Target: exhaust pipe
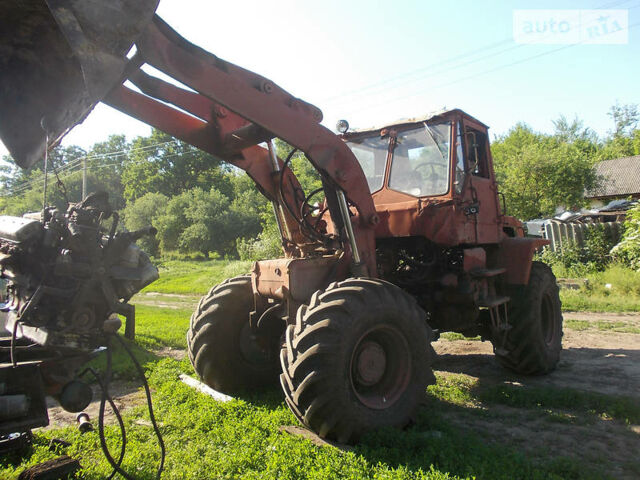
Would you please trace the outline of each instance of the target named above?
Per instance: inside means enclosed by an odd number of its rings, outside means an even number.
[[[83,120],[101,99],[122,82],[129,50],[151,20],[160,0],[14,0],[0,3],[0,137],[15,161],[21,168],[29,168],[42,159],[45,150],[57,144],[68,131]]]

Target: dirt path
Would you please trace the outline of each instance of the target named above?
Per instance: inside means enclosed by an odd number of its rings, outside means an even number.
[[[439,356],[434,369],[444,375],[463,374],[477,381],[478,385],[501,384],[557,390],[568,388],[608,395],[620,395],[636,399],[640,405],[640,334],[603,331],[601,325],[609,323],[640,326],[640,315],[639,314],[565,313],[564,320],[581,320],[579,331],[565,325],[562,354],[557,370],[550,375],[539,377],[521,377],[513,375],[501,368],[494,359],[491,343],[487,342],[460,340],[440,340],[433,345]],[[511,444],[535,458],[569,456],[597,467],[606,466],[608,474],[621,479],[637,479],[640,475],[637,453],[640,449],[640,425],[627,425],[609,418],[551,409],[529,409],[490,404],[481,406],[483,414],[479,415],[471,409],[463,409],[446,415],[450,422],[462,429],[470,429],[491,441]]]
[[[115,404],[121,413],[126,410],[138,405],[144,404],[146,401],[144,392],[138,384],[133,382],[124,382],[113,380],[109,386],[109,390]],[[47,401],[50,424],[44,428],[45,430],[77,424],[76,417],[77,414],[68,412],[62,409],[54,399],[48,397]],[[97,430],[101,393],[97,385],[93,387],[93,400],[90,404],[84,411],[88,414],[93,425]],[[105,424],[117,422],[111,409],[107,404],[105,411]]]
[[[640,402],[640,334],[610,332],[594,330],[577,331],[565,328],[561,358],[558,368],[553,374],[547,376],[527,378],[526,383],[531,386],[552,385],[608,394],[638,396]],[[441,368],[449,372],[464,373],[477,378],[482,378],[522,380],[522,378],[510,374],[498,366],[494,358],[491,344],[487,342],[461,340],[457,341],[442,340],[435,343],[434,347],[439,356],[436,368]],[[636,316],[632,320],[640,322],[640,316]],[[587,318],[587,314],[580,314],[581,319]],[[600,314],[593,317],[602,318]]]
[[[197,295],[174,294],[151,292],[150,292],[136,294],[131,301],[135,304],[174,309],[179,309],[183,308],[194,309],[201,297]]]

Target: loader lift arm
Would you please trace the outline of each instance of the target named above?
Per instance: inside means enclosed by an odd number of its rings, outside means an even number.
[[[103,102],[121,111],[246,171],[269,200],[281,202],[269,151],[258,144],[278,137],[305,153],[313,165],[321,174],[326,195],[335,197],[342,190],[357,210],[352,223],[359,255],[368,275],[375,276],[375,243],[373,231],[377,218],[365,177],[356,159],[344,142],[321,124],[322,114],[319,109],[294,97],[267,79],[223,60],[188,42],[156,15],[136,43],[137,51],[129,62],[123,81],[128,79],[144,93],[139,93],[121,84],[107,95]],[[139,68],[145,64],[150,65],[192,89],[186,90],[147,74]],[[290,170],[283,172],[286,177],[285,201],[297,206],[293,188],[300,186]],[[294,238],[288,239],[296,244],[304,240],[299,226],[287,211],[283,210],[287,228]],[[336,200],[328,201],[331,216],[340,228],[343,219]]]
[[[155,14],[158,0],[121,0],[110,2],[99,0],[39,0],[28,2],[28,8],[10,4],[0,7],[0,69],[4,72],[0,79],[0,135],[18,165],[28,168],[41,159],[45,149],[51,148],[75,125],[83,120],[100,101],[246,171],[264,195],[274,203],[286,258],[304,257],[311,253],[344,251],[346,259],[352,258],[355,275],[376,276],[374,227],[378,219],[365,177],[356,158],[342,140],[320,124],[322,113],[317,107],[296,98],[266,78],[225,61],[187,41]],[[284,168],[271,143],[276,136],[305,154],[321,176],[329,214],[322,218],[330,221],[326,232],[317,235],[304,224],[303,216],[308,206],[300,197],[301,188],[291,169]],[[150,65],[175,80],[180,86],[149,75],[142,70],[143,65]],[[134,84],[140,91],[130,88],[128,82]]]

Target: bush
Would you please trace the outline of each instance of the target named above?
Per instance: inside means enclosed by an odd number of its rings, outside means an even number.
[[[611,251],[613,258],[635,270],[640,272],[640,203],[639,203],[631,209],[627,211],[625,226],[625,230],[622,239]]]
[[[584,245],[581,246],[572,241],[566,242],[558,249],[554,251],[547,247],[536,258],[553,267],[556,275],[564,277],[571,276],[584,276],[589,273],[604,271],[613,259],[610,253],[616,241],[613,233],[602,225],[595,225],[594,228],[585,232]]]
[[[537,254],[535,259],[543,262],[552,267],[557,277],[580,277],[585,276],[595,270],[592,263],[584,263],[585,256],[583,248],[573,242],[569,242],[564,244],[561,248],[554,251],[547,247],[539,254]]]
[[[246,261],[255,261],[273,258],[277,258],[282,257],[283,253],[282,248],[281,237],[277,225],[275,223],[265,225],[263,231],[259,234],[257,239],[247,239],[241,238],[237,240],[236,246],[240,259]]]
[[[583,251],[583,262],[592,265],[593,269],[600,271],[604,270],[611,260],[610,252],[616,243],[618,239],[614,237],[613,230],[606,229],[604,225],[596,225],[594,228],[585,232],[585,241]]]

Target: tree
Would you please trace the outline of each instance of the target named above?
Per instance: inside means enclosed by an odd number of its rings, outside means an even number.
[[[252,260],[254,261],[281,257],[283,252],[281,236],[272,212],[264,210],[262,217],[262,230],[256,238],[238,238],[236,245],[238,254],[241,260]]]
[[[157,216],[153,225],[158,231],[159,248],[164,252],[178,249],[180,236],[183,231],[188,227],[188,222],[184,213],[190,199],[186,191],[185,193],[172,197],[167,203],[162,213]]]
[[[159,192],[171,197],[196,187],[207,190],[214,187],[227,196],[231,194],[231,187],[226,176],[228,169],[222,166],[220,161],[198,149],[157,130],[153,130],[152,134],[148,137],[138,137],[132,143],[128,161],[122,173],[122,183],[124,187],[124,196],[127,201],[134,200],[149,192]]]
[[[210,252],[215,252],[221,255],[228,253],[235,248],[235,236],[234,213],[230,209],[230,203],[228,198],[213,187],[208,193],[198,187],[183,194],[191,197],[185,212],[185,217],[189,225],[181,234],[179,240],[179,247],[181,251],[201,251],[207,258]]]
[[[260,218],[255,209],[246,208],[242,201],[232,201],[214,187],[207,191],[197,187],[170,198],[164,211],[155,218],[154,225],[158,230],[159,244],[162,251],[178,250],[182,252],[199,252],[208,257],[209,253],[213,252],[221,256],[228,255],[236,255],[236,239],[248,236],[255,236],[261,231]]]
[[[114,209],[121,209],[125,207],[126,203],[124,197],[124,188],[121,180],[124,169],[128,161],[130,146],[124,135],[111,135],[105,141],[95,143],[88,152],[87,163],[87,168],[90,173],[89,183],[87,191],[105,190],[109,192],[111,203]]]
[[[614,129],[612,133],[614,137],[625,136],[630,136],[632,131],[636,129],[640,120],[640,112],[637,104],[621,104],[617,103],[611,107],[608,115],[614,120]]]
[[[584,122],[576,116],[570,123],[565,116],[561,115],[557,120],[552,121],[555,130],[553,135],[557,142],[571,144],[580,151],[582,155],[592,157],[597,154],[599,147],[599,140],[597,134],[590,128],[584,126]]]
[[[594,187],[597,181],[593,165],[595,160],[584,154],[584,147],[574,142],[570,144],[558,137],[535,132],[525,124],[517,124],[507,135],[500,137],[493,143],[492,148],[495,168],[501,191],[505,194],[511,214],[525,220],[553,215],[557,207],[576,208],[585,204],[584,191]]]
[[[604,143],[598,154],[598,160],[604,160],[613,159],[636,155],[640,155],[640,129],[637,128],[640,120],[640,112],[637,104],[631,104],[621,105],[617,103],[612,106],[608,114],[612,119],[614,123],[614,129]]]
[[[574,143],[580,141],[588,141],[594,144],[597,140],[597,135],[589,127],[585,127],[583,121],[576,116],[571,122],[564,115],[560,115],[558,119],[552,121],[555,130],[554,135],[560,141],[568,143]]]
[[[130,231],[134,231],[154,225],[158,216],[162,214],[163,210],[167,204],[168,199],[164,194],[150,192],[139,198],[133,202],[130,202],[122,212],[124,225]],[[137,242],[141,248],[151,255],[156,256],[159,252],[159,240],[156,235],[155,237],[145,236]]]
[[[58,146],[49,151],[47,183],[47,205],[52,205],[63,211],[67,210],[67,199],[71,202],[80,201],[82,176],[78,169],[81,168],[81,159],[85,157],[86,153],[82,148],[73,145],[65,147]],[[44,178],[43,163],[24,170],[17,167],[11,158],[5,156],[3,160],[5,164],[3,170],[5,176],[1,181],[7,189],[9,195],[0,202],[0,210],[11,215],[20,215],[42,209],[44,188]]]
[[[291,168],[296,176],[302,188],[307,195],[314,190],[322,186],[320,174],[318,172],[302,152],[296,152],[291,159]],[[285,160],[291,152],[293,147],[292,147],[285,142],[279,139],[276,139],[276,148],[278,156],[282,159]]]

